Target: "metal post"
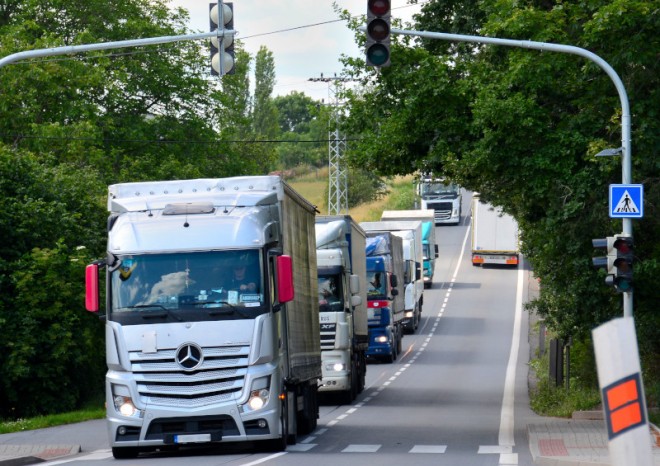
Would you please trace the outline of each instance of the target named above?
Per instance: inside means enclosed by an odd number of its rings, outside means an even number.
[[[120,48],[152,45],[210,38],[218,35],[218,31],[172,36],[164,36],[149,38],[117,41],[101,43],[59,47],[43,49],[38,49],[20,52],[9,55],[0,59],[0,68],[12,63],[23,60],[51,56],[65,55],[91,51],[115,49]],[[235,30],[224,30],[224,35],[237,34]]]
[[[348,174],[344,156],[347,144],[345,136],[341,136],[339,130],[339,114],[340,104],[337,97],[338,93],[338,82],[346,81],[349,79],[335,76],[333,77],[324,77],[322,73],[320,78],[309,78],[309,81],[319,82],[320,81],[329,83],[329,97],[334,99],[330,104],[333,108],[331,125],[334,128],[329,131],[329,165],[328,215],[338,215],[343,211],[348,215],[348,185],[347,187]]]

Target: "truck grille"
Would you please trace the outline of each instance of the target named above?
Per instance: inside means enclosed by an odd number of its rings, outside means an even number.
[[[336,332],[336,323],[322,323],[320,327],[321,329],[320,341],[321,345],[321,350],[332,350],[335,348]]]
[[[434,210],[434,214],[435,220],[446,220],[451,218],[451,215],[453,206],[452,202],[431,202],[427,203],[428,209]]]
[[[248,364],[249,346],[231,347],[210,347],[202,348],[203,362],[195,371],[186,371],[175,360],[176,350],[161,350],[155,353],[130,352],[129,355],[138,390],[144,403],[175,407],[198,407],[239,398],[244,387]]]

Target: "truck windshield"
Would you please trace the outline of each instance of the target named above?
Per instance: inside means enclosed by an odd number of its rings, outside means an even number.
[[[368,286],[367,291],[368,299],[383,299],[386,297],[385,276],[384,272],[375,272],[367,271],[367,278]]]
[[[262,262],[258,250],[226,251],[161,254],[127,255],[118,257],[120,265],[110,273],[111,290],[110,297],[111,319],[127,324],[143,324],[147,320],[176,321],[193,321],[252,318],[266,311],[263,286]]]
[[[342,311],[344,307],[343,305],[341,287],[341,277],[338,275],[334,275],[330,276],[318,276],[318,290],[319,308],[320,312],[337,312]]]
[[[455,196],[458,194],[459,190],[458,186],[452,183],[446,184],[439,182],[426,182],[422,184],[422,196],[439,196],[437,195]]]

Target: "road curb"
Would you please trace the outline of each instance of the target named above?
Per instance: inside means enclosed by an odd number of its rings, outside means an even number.
[[[5,444],[0,446],[0,466],[22,466],[36,464],[61,458],[78,454],[82,450],[80,445],[11,445]]]

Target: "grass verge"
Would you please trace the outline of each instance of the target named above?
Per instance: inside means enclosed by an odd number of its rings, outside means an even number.
[[[89,407],[78,411],[56,414],[33,417],[34,418],[21,419],[10,421],[0,421],[0,434],[4,434],[32,430],[57,426],[62,425],[75,423],[104,418],[106,413],[105,408]]]

